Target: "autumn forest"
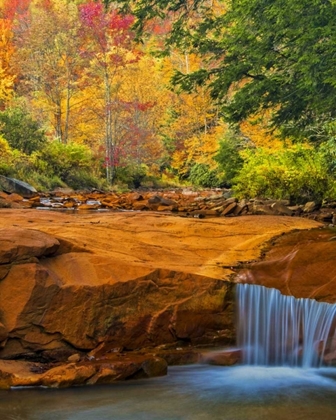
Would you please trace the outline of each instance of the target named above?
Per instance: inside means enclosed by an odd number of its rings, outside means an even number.
[[[91,0],[0,0],[0,174],[28,182],[41,191],[67,186],[77,189],[103,189],[160,188],[182,186],[232,188],[237,197],[262,197],[285,198],[297,202],[309,199],[336,199],[336,77],[334,73],[336,54],[335,6],[333,1],[285,0],[184,0],[176,1],[123,0],[119,2]]]

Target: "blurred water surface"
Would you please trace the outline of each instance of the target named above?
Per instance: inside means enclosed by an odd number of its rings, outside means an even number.
[[[84,387],[57,390],[40,388],[18,389],[7,391],[0,391],[0,420],[183,420],[324,420],[336,420],[336,368],[313,369],[247,366],[225,367],[201,365],[187,366],[170,368],[168,376],[146,380],[130,381],[106,386]]]

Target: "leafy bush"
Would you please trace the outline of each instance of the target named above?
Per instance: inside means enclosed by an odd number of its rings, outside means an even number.
[[[117,183],[122,183],[127,185],[131,188],[136,188],[140,187],[142,183],[147,177],[148,167],[143,164],[141,165],[131,165],[116,167],[115,180],[116,178]]]
[[[58,179],[63,183],[75,189],[96,188],[101,188],[105,187],[100,171],[101,165],[99,160],[95,159],[90,149],[85,146],[73,143],[63,144],[58,141],[54,141],[46,144],[44,148],[34,154],[33,155],[36,171],[39,173],[43,173],[50,178]]]
[[[244,161],[240,154],[242,147],[238,139],[233,136],[230,136],[220,142],[220,147],[218,152],[213,159],[219,164],[219,168],[222,173],[221,177],[223,182],[227,186],[231,186],[234,178],[236,177],[243,166]]]
[[[32,119],[28,112],[21,107],[16,107],[12,108],[8,108],[4,111],[0,112],[0,133],[8,142],[12,149],[16,149],[28,155],[42,147],[46,140],[44,132],[36,121]]]
[[[64,145],[56,141],[48,143],[40,150],[28,155],[16,149],[11,149],[6,141],[0,137],[0,174],[17,178],[32,185],[38,190],[51,190],[57,187],[62,187],[69,186],[75,189],[96,188],[106,188],[105,180],[100,177],[100,161],[94,158],[90,150],[86,147],[81,145],[73,144]]]
[[[64,144],[56,140],[46,144],[45,147],[35,154],[36,163],[41,169],[58,176],[65,182],[70,173],[72,173],[77,170],[85,170],[91,173],[94,169],[94,163],[92,153],[88,147],[74,143]]]
[[[39,173],[35,171],[28,171],[24,176],[19,179],[21,179],[26,182],[33,186],[39,191],[50,191],[58,187],[66,187],[67,185],[58,177],[54,175],[55,176],[48,176],[42,173]]]
[[[281,199],[289,199],[293,202],[304,202],[308,199],[321,200],[324,198],[329,198],[334,194],[335,180],[329,169],[328,161],[331,151],[327,151],[321,148],[314,148],[304,144],[299,144],[289,147],[275,150],[260,148],[252,150],[247,149],[240,154],[244,160],[244,164],[240,172],[234,180],[235,184],[234,189],[236,196],[249,198],[260,197],[269,197]]]
[[[75,190],[85,189],[92,188],[104,189],[106,187],[105,180],[99,178],[93,174],[88,172],[87,170],[83,170],[73,170],[68,173],[66,179],[66,184]]]
[[[189,175],[189,179],[193,185],[203,187],[218,187],[221,185],[221,181],[219,178],[217,170],[211,169],[209,165],[197,163],[191,167]]]

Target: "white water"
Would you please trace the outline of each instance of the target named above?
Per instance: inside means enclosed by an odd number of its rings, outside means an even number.
[[[284,296],[277,290],[254,285],[238,284],[237,289],[238,322],[237,329],[238,333],[237,344],[243,351],[243,363],[249,365],[272,366],[287,366],[308,368],[321,366],[326,352],[331,353],[336,350],[335,330],[336,320],[336,305],[321,303],[311,299],[297,299],[291,296]]]

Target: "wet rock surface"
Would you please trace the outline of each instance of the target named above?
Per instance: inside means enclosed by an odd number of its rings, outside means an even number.
[[[0,355],[4,367],[0,369],[1,387],[40,384],[47,386],[65,386],[85,384],[104,383],[114,380],[145,377],[163,374],[167,364],[179,364],[198,360],[198,355],[193,352],[195,346],[231,345],[235,337],[233,284],[229,280],[240,263],[259,258],[265,242],[277,235],[297,229],[305,229],[319,226],[314,221],[289,217],[246,216],[237,222],[231,218],[198,220],[150,213],[67,214],[55,212],[2,209],[0,224],[4,240],[0,252]],[[22,373],[12,373],[8,367],[15,370],[13,358],[22,360]],[[23,366],[30,366],[34,375],[23,374]],[[143,348],[155,350],[139,354],[133,352]]]
[[[250,264],[239,272],[236,280],[240,282],[263,285],[267,287],[278,289],[282,294],[289,295],[299,298],[310,298],[331,303],[336,303],[336,229],[319,229],[306,232],[294,232],[272,241],[268,250],[263,260]]]
[[[213,351],[202,354],[201,359],[202,362],[212,365],[227,366],[231,366],[237,364],[242,361],[242,351],[239,349],[228,349],[220,351]]]
[[[104,384],[108,384],[119,380],[138,379],[165,375],[167,372],[167,364],[165,360],[154,356],[128,355],[123,354],[119,356],[101,361],[92,361],[84,360],[77,363],[67,363],[52,365],[48,365],[40,363],[14,360],[0,360],[0,390],[20,386],[43,386],[55,388],[62,388],[72,386]]]

